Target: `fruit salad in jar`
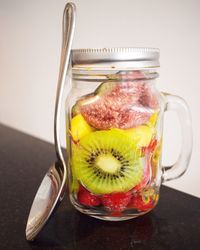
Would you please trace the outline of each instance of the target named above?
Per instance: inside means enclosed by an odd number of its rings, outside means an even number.
[[[118,220],[130,218],[147,212],[153,208],[157,203],[158,199],[158,194],[156,186],[156,177],[159,161],[161,142],[157,135],[157,123],[159,119],[159,99],[157,93],[146,78],[144,72],[140,71],[118,72],[119,80],[109,80],[101,83],[94,92],[80,98],[73,106],[69,130],[71,151],[70,170],[71,174],[70,189],[70,197],[72,202],[77,209],[98,218],[114,220]]]

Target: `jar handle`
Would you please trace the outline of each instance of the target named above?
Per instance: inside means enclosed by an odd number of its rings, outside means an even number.
[[[163,166],[162,168],[163,172],[162,179],[163,182],[171,180],[176,179],[183,175],[187,169],[190,161],[192,150],[192,127],[190,111],[188,106],[186,102],[180,97],[166,93],[161,93],[164,95],[165,103],[165,112],[168,111],[173,111],[177,114],[181,127],[181,133],[182,139],[181,148],[179,156],[177,160],[173,165],[169,166]]]

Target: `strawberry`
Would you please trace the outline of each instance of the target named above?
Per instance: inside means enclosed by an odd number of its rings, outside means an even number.
[[[150,153],[152,153],[155,149],[157,145],[157,139],[155,138],[153,138],[150,142],[147,148],[147,152]]]
[[[78,193],[77,194],[79,202],[83,205],[90,206],[99,206],[101,204],[101,200],[96,196],[91,193],[86,189],[82,186],[80,184],[80,188]]]
[[[152,138],[148,146],[146,147],[142,147],[142,153],[144,154],[148,154],[152,153],[155,149],[157,145],[157,139],[156,138]]]
[[[121,211],[113,211],[115,212],[111,212],[110,215],[110,216],[117,217],[123,216],[122,215]]]
[[[130,201],[132,196],[131,192],[124,193],[122,192],[117,192],[119,193],[114,193],[103,195],[101,198],[102,203],[107,209],[111,211],[115,211],[119,212],[124,210]]]
[[[134,196],[133,196],[129,204],[129,207],[134,208],[140,211],[146,211],[153,208],[154,206],[154,201],[152,197],[138,194]]]

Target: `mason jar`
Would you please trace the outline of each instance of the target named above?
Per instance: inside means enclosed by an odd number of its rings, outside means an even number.
[[[66,100],[66,132],[68,167],[68,183],[70,200],[74,207],[81,212],[100,219],[114,221],[125,220],[139,216],[150,211],[155,207],[159,200],[160,187],[163,182],[180,177],[187,170],[191,154],[192,145],[191,122],[188,106],[181,97],[161,92],[157,89],[159,61],[159,50],[152,48],[105,48],[103,49],[78,49],[72,51],[71,60],[71,68],[69,76],[71,89]],[[180,153],[177,161],[171,166],[162,166],[163,120],[165,111],[175,111],[180,121],[182,133],[182,140]]]

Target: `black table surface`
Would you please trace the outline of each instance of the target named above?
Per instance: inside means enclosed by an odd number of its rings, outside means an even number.
[[[166,250],[171,249],[186,250],[193,249],[195,250],[200,249],[200,199],[164,186],[161,189],[161,195],[160,200],[156,208],[151,212],[138,218],[121,222],[108,222],[88,217],[75,210],[70,203],[67,194],[56,212],[34,242],[27,242],[25,236],[25,231],[26,223],[30,208],[36,191],[40,183],[48,168],[56,159],[53,145],[28,135],[2,125],[0,125],[0,250],[19,249],[25,250],[28,249],[58,250],[71,249],[91,250],[100,249],[108,250],[147,249]]]

